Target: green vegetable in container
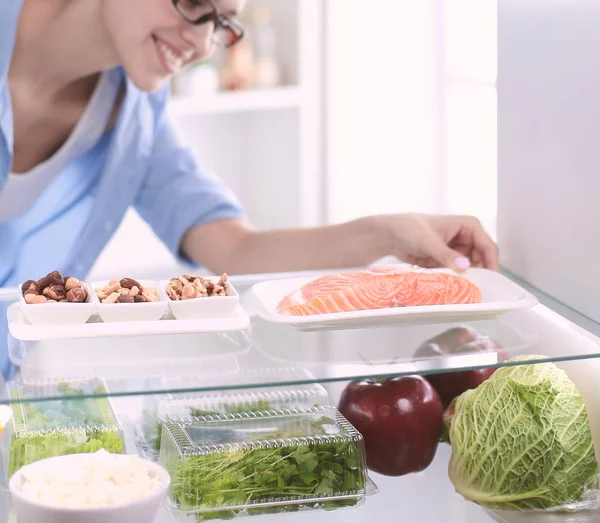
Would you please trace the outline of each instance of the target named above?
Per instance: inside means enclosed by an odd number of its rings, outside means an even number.
[[[312,443],[283,445],[259,445],[246,448],[236,446],[181,459],[170,472],[172,481],[171,496],[180,509],[194,511],[200,508],[205,511],[195,514],[198,521],[217,519],[231,519],[242,511],[235,506],[278,500],[290,502],[282,505],[248,508],[248,514],[265,514],[298,511],[303,506],[318,506],[326,510],[355,505],[359,502],[351,497],[366,488],[366,475],[362,457],[354,441],[319,441],[317,437]],[[308,424],[292,423],[284,430],[261,434],[259,440],[284,441],[290,438],[304,438],[316,433],[324,435],[325,427],[333,421],[326,417]],[[334,494],[347,494],[349,498],[315,502],[309,499]]]
[[[586,487],[597,487],[598,466],[585,405],[581,396],[565,372],[552,363],[538,363],[502,368],[474,390],[467,391],[458,398],[453,406],[455,410],[450,422],[449,434],[452,448],[449,476],[457,491],[467,499],[488,508],[506,510],[546,509],[580,500]],[[511,361],[539,360],[542,356],[520,356]]]
[[[117,424],[107,398],[82,398],[86,391],[76,388],[67,383],[59,383],[56,390],[65,397],[61,399],[13,404],[13,427],[11,438],[8,471],[9,476],[25,465],[50,457],[81,453],[89,453],[104,449],[112,453],[123,453],[124,445],[121,428]],[[30,399],[34,394],[14,393],[13,398]],[[105,393],[105,389],[95,389],[94,393]]]

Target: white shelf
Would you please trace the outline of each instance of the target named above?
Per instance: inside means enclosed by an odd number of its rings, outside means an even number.
[[[288,86],[269,89],[230,92],[221,92],[214,95],[202,97],[181,97],[173,96],[169,103],[170,114],[175,117],[208,114],[225,114],[241,112],[258,111],[294,108],[299,107],[301,99],[300,90],[297,86]]]

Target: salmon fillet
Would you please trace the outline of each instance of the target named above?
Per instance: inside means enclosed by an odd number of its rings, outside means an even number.
[[[308,283],[284,297],[277,306],[277,313],[298,316],[410,306],[480,303],[482,299],[481,292],[477,286],[465,278],[453,274],[411,269],[400,267],[380,267],[369,270],[330,274],[318,278]]]

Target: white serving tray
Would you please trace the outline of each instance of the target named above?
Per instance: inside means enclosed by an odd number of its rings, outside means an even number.
[[[266,281],[253,286],[250,293],[250,303],[262,318],[271,322],[288,325],[304,330],[311,330],[341,328],[356,328],[379,325],[428,323],[435,322],[456,322],[468,320],[478,320],[494,318],[511,311],[534,307],[539,299],[500,273],[480,268],[472,268],[461,274],[478,286],[482,293],[483,303],[469,304],[403,307],[303,316],[288,316],[276,312],[276,307],[282,298],[316,278],[313,277]],[[453,272],[448,269],[436,269],[435,272]]]
[[[25,318],[20,309],[18,302],[8,308],[7,314],[9,331],[14,338],[23,341],[34,341],[68,339],[95,338],[157,335],[166,334],[213,333],[242,331],[251,325],[250,316],[240,305],[233,316],[224,318],[185,320],[177,320],[169,313],[165,313],[159,321],[136,321],[103,323],[95,311],[88,322],[84,324],[54,325],[33,325]]]

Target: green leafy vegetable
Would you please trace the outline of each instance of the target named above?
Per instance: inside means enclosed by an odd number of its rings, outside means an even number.
[[[586,410],[583,400],[566,373],[551,363],[507,367],[498,370],[476,389],[467,391],[457,399],[449,433],[453,453],[449,470],[450,477],[457,491],[469,500],[489,508],[512,510],[541,509],[560,506],[580,499],[586,487],[595,484],[598,468]],[[523,361],[533,357],[514,358]]]
[[[9,464],[9,476],[25,465],[50,457],[80,453],[89,453],[104,449],[112,453],[123,453],[124,446],[121,430],[115,423],[106,423],[114,417],[107,398],[74,399],[69,397],[84,395],[84,390],[72,388],[68,383],[61,383],[57,390],[64,395],[65,399],[16,404],[12,407],[17,429],[12,435]],[[106,392],[101,389],[94,392]]]
[[[238,446],[201,455],[186,457],[178,461],[171,471],[172,481],[171,496],[183,510],[203,509],[209,511],[198,514],[198,522],[213,519],[231,519],[242,511],[235,506],[276,500],[290,501],[288,505],[250,508],[248,514],[265,514],[296,511],[303,506],[319,506],[329,510],[358,503],[355,499],[334,500],[326,502],[310,502],[310,498],[343,493],[349,495],[360,493],[365,487],[365,473],[361,456],[354,441],[328,441],[324,439],[319,442],[281,447],[261,445],[245,448]],[[311,422],[311,427],[303,427],[296,423],[291,423],[287,430],[260,435],[261,440],[278,440],[308,436],[316,433],[325,434],[324,425],[333,423],[329,418]],[[303,499],[308,501],[298,504],[291,502]],[[220,507],[235,507],[227,510],[218,510]]]

